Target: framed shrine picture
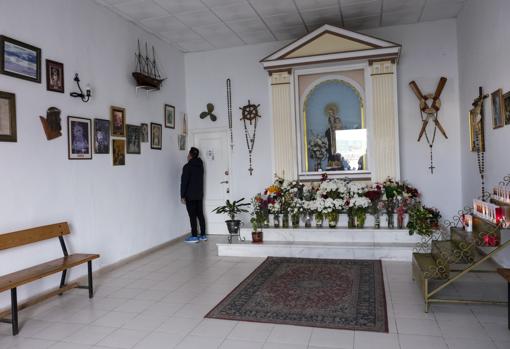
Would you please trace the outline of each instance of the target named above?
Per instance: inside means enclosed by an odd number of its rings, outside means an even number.
[[[73,160],[85,160],[92,159],[92,149],[91,142],[92,144],[91,119],[72,116],[68,116],[68,159]]]
[[[110,121],[102,119],[94,119],[94,152],[97,154],[109,154],[110,150]]]
[[[499,89],[491,94],[492,106],[492,117],[493,129],[499,128],[505,126],[505,119],[504,121],[505,116],[504,103],[502,89]]]
[[[160,150],[162,149],[162,125],[157,123],[152,123],[150,124],[151,128],[151,149],[155,149]]]
[[[125,110],[124,108],[112,106],[111,109],[111,135],[114,136],[120,137],[124,137],[126,136],[126,132],[125,128],[126,122]]]
[[[50,91],[64,93],[64,65],[61,63],[46,59],[46,74],[47,90]]]
[[[41,49],[14,39],[4,36],[0,36],[0,73],[14,77],[34,82],[41,83]]]
[[[175,107],[171,105],[167,104],[165,104],[164,109],[164,117],[165,127],[174,129],[175,127]]]
[[[510,125],[510,92],[508,92],[503,95],[504,104],[505,120],[505,125]]]
[[[143,143],[147,143],[149,140],[148,124],[146,123],[142,123],[140,126],[140,133],[141,133],[140,137],[140,141]]]
[[[127,154],[141,154],[141,133],[140,126],[131,125],[127,124],[129,125],[126,125],[127,141]]]
[[[113,139],[112,142],[113,164],[113,166],[124,166],[125,164],[125,150],[126,148],[125,143],[126,143],[124,139]]]
[[[0,91],[0,142],[17,142],[16,115],[16,107],[15,94],[6,92]]]

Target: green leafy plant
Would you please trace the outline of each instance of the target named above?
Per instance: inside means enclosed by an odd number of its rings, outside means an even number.
[[[419,203],[410,207],[408,211],[409,217],[409,221],[407,227],[409,230],[409,234],[412,235],[417,234],[421,236],[431,236],[438,227],[441,216],[440,212],[436,209],[427,207]]]
[[[241,198],[241,199],[234,201],[226,200],[225,205],[219,206],[212,210],[212,212],[214,212],[218,214],[226,214],[230,219],[231,220],[235,220],[236,217],[239,213],[248,212],[248,211],[245,207],[250,205],[250,203],[244,203],[242,202],[246,199],[245,198]]]

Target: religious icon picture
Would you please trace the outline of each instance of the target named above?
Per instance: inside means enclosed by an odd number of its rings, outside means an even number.
[[[147,143],[149,138],[148,133],[148,124],[146,123],[142,123],[140,126],[140,134],[141,132],[140,139],[141,143]]]
[[[46,59],[46,72],[47,90],[50,91],[64,93],[64,65],[61,63]]]
[[[510,92],[508,92],[503,95],[505,116],[505,125],[510,125]]]
[[[94,119],[94,152],[97,154],[109,154],[110,150],[110,121],[103,119]]]
[[[0,142],[17,142],[16,117],[16,107],[15,94],[6,92],[0,91]]]
[[[114,166],[124,166],[125,164],[125,153],[126,143],[124,139],[113,139],[112,142],[113,165]]]
[[[111,109],[111,136],[125,137],[126,133],[125,132],[126,119],[125,114],[125,109],[123,108],[112,106]]]
[[[68,158],[71,160],[81,160],[92,159],[92,145],[91,147],[92,140],[91,123],[91,119],[84,118],[71,116],[68,116]]]
[[[127,137],[126,135],[127,141],[127,154],[141,154],[141,146],[140,137],[141,133],[140,130],[140,126],[131,125],[127,124],[129,125],[126,125]]]
[[[5,36],[0,36],[0,73],[26,80],[34,82],[41,83],[41,49],[24,43]]]
[[[175,127],[175,107],[171,105],[167,104],[165,104],[164,109],[164,115],[165,127],[174,129]]]
[[[492,111],[493,129],[499,128],[504,126],[505,122],[504,118],[505,114],[503,96],[502,89],[499,89],[491,94],[492,106]]]
[[[178,148],[181,152],[182,151],[186,150],[186,135],[182,134],[179,134],[178,137]]]
[[[157,123],[151,123],[151,149],[155,149],[160,150],[162,149],[162,125]]]

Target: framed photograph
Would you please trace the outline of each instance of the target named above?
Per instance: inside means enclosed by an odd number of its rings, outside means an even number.
[[[505,119],[505,114],[503,96],[502,89],[499,89],[491,94],[492,106],[492,111],[493,129],[499,128],[504,126],[505,122],[504,117]]]
[[[146,123],[142,123],[140,126],[140,133],[141,131],[140,141],[143,143],[147,143],[149,140],[148,124]]]
[[[485,152],[484,126],[483,119],[481,115],[475,113],[473,108],[469,113],[469,121],[470,143],[470,149],[472,152],[476,152],[476,137],[479,137],[480,145],[480,151]]]
[[[92,159],[92,149],[91,145],[92,141],[91,123],[91,119],[84,118],[71,116],[68,116],[68,158],[71,160],[81,160]]]
[[[64,93],[64,65],[61,63],[46,59],[46,74],[47,90],[50,91]]]
[[[16,115],[16,111],[15,94],[6,92],[0,91],[0,141],[5,142],[17,142]]]
[[[125,164],[125,153],[126,143],[124,139],[113,139],[112,144],[113,162],[113,166],[124,166]]]
[[[161,150],[162,148],[162,125],[157,123],[152,123],[150,124],[151,128],[151,148]]]
[[[164,109],[164,115],[165,127],[174,129],[175,127],[175,107],[171,105],[167,104],[165,104]]]
[[[0,36],[0,73],[34,82],[41,83],[41,49],[35,47],[5,36]]]
[[[110,154],[110,121],[103,119],[94,119],[94,152],[97,154]]]
[[[140,143],[141,130],[140,126],[130,125],[126,125],[127,137],[126,135],[127,141],[127,154],[141,154],[141,141]]]
[[[505,116],[505,125],[510,125],[510,92],[508,92],[503,95]]]
[[[180,151],[184,151],[186,148],[186,135],[182,134],[179,134],[178,137],[178,148]]]
[[[111,135],[114,136],[121,137],[125,137],[126,134],[125,129],[126,122],[125,109],[123,108],[112,106],[111,109]]]

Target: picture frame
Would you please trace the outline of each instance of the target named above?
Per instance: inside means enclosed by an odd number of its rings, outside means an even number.
[[[184,151],[186,148],[186,135],[184,134],[179,134],[178,137],[178,148],[180,151]]]
[[[164,108],[164,123],[166,128],[176,129],[175,128],[175,107],[171,105],[165,103]]]
[[[161,150],[162,148],[162,125],[157,123],[152,123],[150,124],[151,128],[151,149]]]
[[[508,92],[506,92],[503,96],[504,105],[504,109],[505,113],[504,112],[505,118],[505,125],[510,125],[510,91]]]
[[[141,132],[140,139],[141,143],[148,143],[149,139],[149,128],[147,123],[141,123],[140,126],[140,134]]]
[[[64,72],[64,67],[63,63],[58,62],[46,59],[46,87],[48,91],[63,93],[65,92],[64,83],[65,83]]]
[[[476,115],[474,109],[471,109],[469,113],[469,122],[470,144],[470,149],[472,152],[476,152],[475,135],[475,131],[478,126],[480,129],[480,143],[481,141],[480,149],[481,153],[485,151],[485,146],[484,125],[484,121],[482,115]],[[477,117],[479,119],[477,122]]]
[[[491,94],[492,115],[492,119],[493,129],[504,127],[505,123],[504,117],[505,117],[504,103],[502,89],[498,89]]]
[[[125,137],[126,133],[125,127],[126,123],[126,121],[125,108],[118,107],[114,106],[111,106],[110,118],[111,120],[111,135],[117,137]]]
[[[125,166],[126,143],[125,139],[113,139],[112,142],[112,156],[113,166]]]
[[[17,142],[16,112],[16,98],[15,94],[7,92],[0,91],[0,142]]]
[[[130,124],[126,125],[126,141],[127,139],[126,152],[128,154],[141,154],[141,143],[140,139],[141,133],[141,128],[140,126],[132,125],[128,125]]]
[[[100,119],[96,118],[94,121],[94,153],[99,154],[110,154],[110,121],[105,119]]]
[[[41,83],[41,49],[6,36],[2,35],[0,37],[0,73],[6,75],[33,82]]]
[[[68,160],[88,160],[92,159],[92,134],[91,129],[92,121],[91,119],[73,116],[68,116],[67,120],[68,126]]]

